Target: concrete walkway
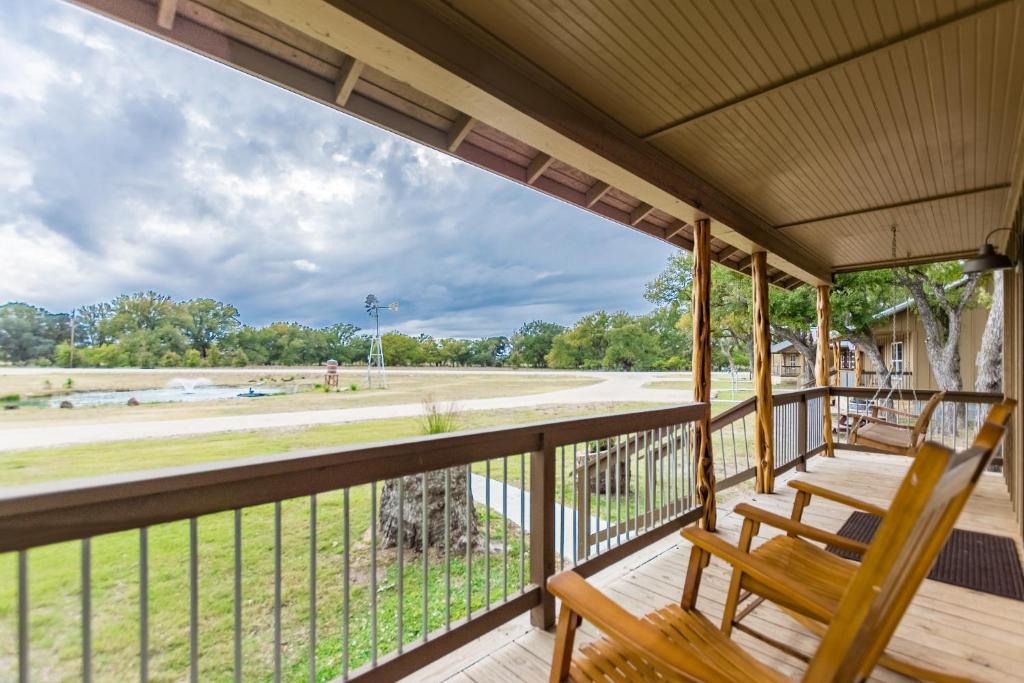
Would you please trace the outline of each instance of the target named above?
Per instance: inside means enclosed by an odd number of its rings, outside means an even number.
[[[56,425],[0,430],[0,451],[113,441],[185,436],[237,431],[297,427],[345,423],[422,415],[424,410],[421,403],[348,408],[165,420]],[[597,384],[537,394],[460,401],[455,404],[460,411],[481,411],[529,408],[547,405],[575,405],[605,402],[639,402],[681,404],[692,402],[690,390],[649,389],[642,386],[652,381],[679,379],[678,375],[667,373],[585,373],[600,380]],[[468,374],[475,371],[460,371]]]

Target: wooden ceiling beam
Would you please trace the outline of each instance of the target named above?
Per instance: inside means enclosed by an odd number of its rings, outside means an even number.
[[[527,168],[526,179],[527,185],[532,185],[550,166],[554,160],[551,156],[545,153],[541,153],[532,159]]]
[[[611,188],[609,184],[598,180],[594,185],[590,187],[586,193],[585,206],[590,208],[604,197]]]
[[[173,29],[174,22],[177,11],[178,0],[159,0],[157,7],[157,25],[162,28],[168,31]]]
[[[454,11],[443,5],[429,7],[399,0],[293,0],[285,4],[275,0],[239,0],[246,5],[311,38],[366,62],[377,70],[512,137],[673,216],[690,223],[702,217],[711,218],[713,235],[746,249],[749,244],[769,252],[772,263],[809,281],[823,284],[831,281],[830,268],[727,193],[707,182],[704,177],[647,144],[634,134],[588,105],[548,74],[491,46],[481,28],[444,20],[444,13]]]
[[[641,203],[631,212],[629,222],[630,226],[636,226],[642,221],[653,211],[654,207],[648,204]]]
[[[471,130],[475,122],[473,118],[465,114],[460,114],[449,129],[447,135],[447,150],[454,153],[462,143]]]
[[[717,252],[716,257],[718,261],[722,262],[729,257],[740,250],[739,248],[731,245],[727,245],[721,249]]]
[[[642,140],[652,141],[681,129],[709,116],[720,113],[807,81],[834,70],[840,69],[879,53],[918,39],[929,34],[1016,0],[987,0],[979,3],[971,8],[925,24],[913,31],[893,36],[846,55],[776,81],[757,90],[745,93],[721,103],[694,113],[641,135]]]
[[[335,85],[334,98],[335,102],[338,106],[345,107],[359,78],[364,67],[364,63],[350,56],[346,56],[343,61]]]
[[[748,273],[751,269],[752,257],[748,255],[748,256],[742,258],[737,264],[736,269],[740,272]]]
[[[803,226],[821,222],[868,214],[876,212],[912,207],[949,199],[961,198],[979,194],[1005,190],[1010,188],[1010,183],[1002,183],[972,189],[942,194],[900,202],[864,208],[841,213],[820,216],[791,223],[777,225],[775,229],[782,229]]]

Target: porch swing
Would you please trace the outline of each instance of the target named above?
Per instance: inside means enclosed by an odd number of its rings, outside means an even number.
[[[931,397],[918,415],[895,408],[893,396],[901,403],[906,400],[903,394],[903,381],[893,382],[895,362],[891,362],[884,377],[880,380],[872,397],[855,411],[848,409],[846,413],[841,413],[836,428],[839,433],[848,433],[848,443],[862,445],[874,450],[909,456],[914,455],[926,436],[930,422],[935,410],[944,398],[944,392],[938,392]],[[897,312],[894,307],[891,317],[892,341],[897,339]],[[896,226],[892,225],[892,257],[896,261]],[[911,382],[910,391],[914,405],[920,404],[915,388]],[[888,388],[883,398],[879,398],[887,384]]]

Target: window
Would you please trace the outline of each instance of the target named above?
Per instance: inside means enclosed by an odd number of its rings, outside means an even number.
[[[892,372],[896,374],[902,374],[904,370],[903,342],[893,342],[891,345],[891,362]]]

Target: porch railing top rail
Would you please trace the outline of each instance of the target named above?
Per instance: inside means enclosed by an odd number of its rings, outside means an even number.
[[[999,393],[964,391],[946,391],[945,402],[970,403],[1000,403],[1003,399],[1003,394]],[[829,394],[854,398],[873,398],[878,392],[877,387],[843,387],[833,386],[828,388]],[[922,389],[913,390],[905,388],[899,391],[903,400],[912,400],[914,396],[923,401],[928,400],[940,390]],[[879,396],[884,397],[884,391]]]

